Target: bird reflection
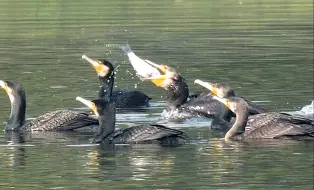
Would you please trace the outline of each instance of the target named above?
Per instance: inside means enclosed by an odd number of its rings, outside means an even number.
[[[114,159],[110,159],[113,158],[115,155],[115,144],[103,143],[99,145],[96,150],[95,150],[88,152],[88,156],[87,156],[89,159],[87,163],[86,164],[89,168],[90,169],[94,170],[95,169],[101,169],[98,167],[114,166],[115,164],[115,163]]]
[[[23,133],[12,131],[6,131],[5,134],[5,138],[9,143],[10,144],[20,144],[25,143],[25,138],[28,134],[27,133]]]
[[[3,165],[4,167],[17,168],[22,168],[25,166],[27,157],[26,154],[26,149],[24,145],[25,141],[25,134],[24,134],[17,132],[10,131],[5,133],[5,139],[7,140],[8,144],[6,144],[2,145],[1,149],[2,149],[1,153],[1,157],[3,160]]]
[[[172,170],[174,164],[174,160],[176,156],[172,153],[173,148],[166,148],[158,146],[152,146],[151,144],[143,145],[117,145],[113,144],[101,143],[95,150],[88,152],[87,158],[89,158],[85,165],[86,169],[87,169],[89,174],[92,173],[106,181],[132,180],[144,180],[153,176],[159,176],[168,173]],[[101,176],[96,175],[100,173]]]
[[[24,132],[9,131],[5,131],[4,138],[5,142],[2,142],[0,146],[0,161],[3,161],[3,165],[7,167],[11,167],[13,168],[18,167],[22,167],[26,165],[27,157],[27,150],[29,147],[36,146],[36,144],[43,144],[43,143],[47,144],[54,143],[69,143],[67,142],[78,144],[89,143],[90,139],[92,135],[90,133],[76,132],[40,132],[36,133]]]

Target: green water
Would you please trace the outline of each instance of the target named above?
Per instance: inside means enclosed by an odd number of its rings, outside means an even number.
[[[291,1],[250,0],[226,1],[199,0],[149,1],[140,0],[132,1],[118,0],[114,1],[50,0],[45,1],[25,0],[4,1],[0,0],[0,79],[13,79],[23,84],[27,95],[27,118],[35,117],[48,111],[63,108],[83,108],[82,104],[74,100],[76,96],[91,98],[96,97],[99,84],[95,73],[88,63],[80,58],[84,54],[94,58],[106,58],[114,63],[117,71],[116,87],[122,89],[136,89],[144,92],[153,98],[151,108],[143,111],[122,111],[117,116],[119,128],[142,123],[151,123],[160,120],[160,114],[164,107],[165,91],[147,82],[142,82],[135,76],[127,57],[119,50],[119,45],[126,42],[130,44],[137,55],[157,63],[163,63],[174,67],[187,79],[191,92],[204,89],[193,84],[194,79],[228,83],[242,96],[255,101],[261,101],[267,108],[277,111],[292,111],[310,103],[313,98],[313,0]],[[88,143],[91,137],[72,134],[35,134],[25,137],[25,142],[17,146],[7,146],[12,137],[1,133],[0,138],[0,189],[7,189],[156,189],[313,189],[313,143],[284,141],[257,142],[248,144],[235,143],[227,144],[220,140],[223,134],[210,131],[206,121],[192,121],[181,124],[163,122],[168,126],[181,127],[190,135],[193,141],[182,147],[171,149],[163,149],[148,147],[117,147],[81,146]],[[3,90],[0,94],[0,123],[5,122],[10,113],[10,104],[7,96]]]

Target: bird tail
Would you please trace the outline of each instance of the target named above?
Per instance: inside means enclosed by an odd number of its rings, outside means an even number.
[[[125,45],[121,45],[120,48],[120,49],[126,53],[127,54],[132,52],[132,50],[130,46],[128,45],[130,44],[123,44]]]

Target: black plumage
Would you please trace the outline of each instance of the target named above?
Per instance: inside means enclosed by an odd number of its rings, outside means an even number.
[[[98,75],[100,81],[101,87],[99,93],[99,98],[105,98],[110,96],[111,97],[111,101],[115,103],[117,108],[132,108],[145,107],[149,107],[149,101],[152,99],[141,91],[130,91],[122,90],[112,91],[115,76],[114,69],[113,65],[109,62],[105,60],[98,60],[96,61],[91,59],[85,55],[81,57],[86,60],[90,63],[91,63],[93,67],[96,71]],[[109,89],[111,89],[110,93]]]
[[[91,101],[89,101],[79,97],[77,99],[92,109],[98,118],[99,122],[99,129],[93,141],[95,143],[106,142],[118,144],[148,144],[155,143],[159,144],[163,146],[176,146],[185,143],[187,137],[185,133],[179,130],[168,128],[162,125],[158,125],[154,124],[150,125],[149,124],[130,127],[125,129],[115,130],[115,125],[116,119],[115,115],[116,109],[116,105],[112,98],[112,91],[114,80],[113,75],[113,67],[111,63],[105,60],[102,60],[98,74],[101,79],[102,84],[101,88],[102,98]]]
[[[0,86],[5,89],[10,99],[11,105],[11,113],[9,118],[6,124],[6,130],[21,131],[51,131],[72,130],[83,127],[87,126],[98,125],[98,120],[95,118],[84,112],[76,112],[69,110],[60,110],[49,112],[34,119],[29,122],[25,123],[26,101],[26,97],[25,92],[23,88],[19,83],[12,81],[0,81]]]
[[[254,115],[249,116],[248,105],[246,101],[240,97],[236,97],[222,98],[216,97],[214,98],[223,103],[232,111],[236,114],[236,119],[227,133],[226,132],[225,139],[227,140],[231,140],[262,139],[283,139],[314,140],[314,121],[310,119],[303,117],[280,113],[273,112],[265,113]]]

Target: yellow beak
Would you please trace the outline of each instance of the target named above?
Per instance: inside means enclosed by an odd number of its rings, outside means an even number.
[[[94,112],[96,116],[99,116],[99,113],[98,113],[96,105],[92,102],[83,98],[79,97],[75,97],[77,98],[75,99],[79,101],[88,107]]]
[[[197,79],[193,82],[200,85],[208,89],[209,90],[215,95],[219,97],[224,97],[224,96],[223,92],[216,87],[216,85],[211,83],[202,81],[202,80]]]
[[[83,54],[82,59],[84,59],[90,63],[96,71],[98,75],[103,77],[107,75],[109,71],[109,68],[108,67],[104,65],[99,61],[92,60],[92,59],[85,55],[84,56]]]
[[[153,82],[156,86],[160,87],[163,87],[164,85],[163,86],[165,79],[166,81],[166,75],[160,75],[160,76],[152,78],[151,77],[152,84]]]
[[[230,104],[229,100],[225,98],[221,98],[217,96],[214,96],[213,99],[215,99],[219,101],[225,105],[229,110],[230,108]]]
[[[13,90],[12,89],[8,87],[7,83],[1,80],[0,81],[0,86],[5,90],[9,97],[11,103],[13,103],[15,100],[14,93],[13,95]]]
[[[150,81],[156,85],[156,86],[160,87],[164,87],[165,84],[164,83],[167,78],[167,75],[166,75],[169,70],[169,67],[166,65],[159,65],[155,63],[151,62],[146,62],[148,63],[154,67],[160,70],[163,74],[162,74],[158,76],[143,78],[141,79],[148,80],[152,80]]]

